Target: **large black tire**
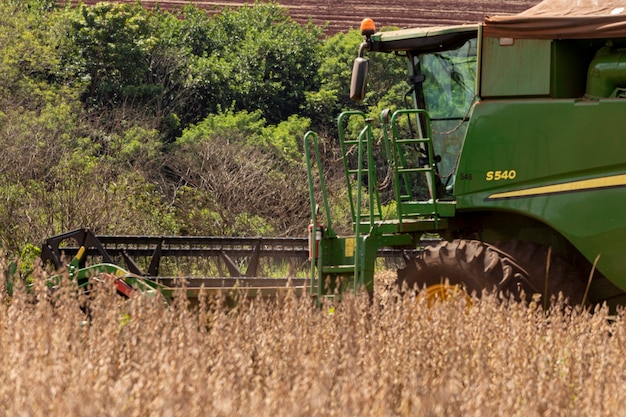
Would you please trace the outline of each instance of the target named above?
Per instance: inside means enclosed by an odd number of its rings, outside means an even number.
[[[587,301],[583,299],[586,288],[588,277],[581,269],[577,268],[560,255],[552,251],[550,255],[550,264],[546,282],[546,268],[549,252],[548,247],[531,242],[514,240],[503,242],[498,242],[494,245],[512,257],[527,273],[528,287],[532,288],[533,293],[541,294],[543,301],[548,302],[562,294],[568,304],[577,305]]]
[[[482,291],[493,292],[520,299],[523,290],[526,295],[530,289],[526,285],[527,279],[523,270],[505,253],[493,246],[480,241],[459,239],[451,241],[443,241],[433,246],[429,246],[419,253],[415,259],[406,259],[406,268],[398,270],[398,285],[403,289],[405,284],[409,289],[415,289],[419,290],[430,286],[447,282],[453,285],[461,285],[468,294],[481,295]]]

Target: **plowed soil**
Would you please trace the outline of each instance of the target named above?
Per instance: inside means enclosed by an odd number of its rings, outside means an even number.
[[[327,24],[326,33],[330,35],[339,32],[344,32],[352,28],[357,28],[364,17],[370,17],[376,22],[378,27],[393,26],[403,28],[408,27],[476,23],[482,21],[486,16],[515,14],[535,5],[540,0],[398,0],[394,1],[328,0],[309,1],[305,0],[279,0],[279,4],[287,8],[290,16],[301,23],[310,20],[319,25]],[[208,10],[218,10],[224,6],[235,7],[255,3],[234,0],[228,1],[205,1],[199,0],[192,3]],[[158,3],[161,9],[175,9],[189,4],[189,0],[163,0],[161,1],[142,1],[144,7],[153,7]],[[84,4],[96,4],[98,0],[84,0]],[[122,0],[117,3],[134,3],[136,0]]]

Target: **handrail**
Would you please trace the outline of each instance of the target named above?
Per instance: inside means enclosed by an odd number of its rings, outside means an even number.
[[[432,215],[437,228],[439,216],[437,205],[435,163],[435,159],[431,134],[430,117],[428,111],[421,109],[402,109],[394,112],[391,118],[392,135],[391,136],[392,143],[391,150],[393,157],[395,166],[394,173],[394,191],[397,201],[397,212],[399,221],[402,222],[404,217],[400,186],[400,175],[415,172],[424,172],[427,177],[427,184],[432,202],[433,212],[428,214]],[[428,160],[428,165],[423,167],[412,168],[405,166],[406,162],[400,151],[399,144],[412,144],[410,143],[424,144]],[[400,138],[397,120],[401,116],[406,114],[409,115],[413,114],[423,121],[422,137],[416,138]],[[419,213],[419,215],[424,215],[427,213]],[[402,178],[405,182],[407,178]]]
[[[312,159],[311,152],[311,146],[313,146],[315,154],[315,158],[322,194],[322,200],[324,212],[324,216],[326,221],[327,234],[334,236],[330,211],[326,189],[325,178],[320,154],[318,137],[316,133],[312,131],[307,131],[304,137],[304,149],[307,168],[308,182],[310,198],[311,218],[313,225],[317,225],[318,206],[316,202]]]
[[[348,164],[348,160],[347,156],[349,151],[347,144],[357,144],[360,139],[356,141],[350,141],[346,140],[345,127],[349,118],[353,116],[361,116],[365,122],[367,118],[366,114],[361,111],[345,111],[340,114],[337,120],[338,130],[338,135],[341,149],[342,159],[344,167],[344,171],[346,178],[347,192],[349,197],[349,201],[351,213],[351,217],[355,222],[356,216],[356,211],[359,206],[355,207],[352,191],[352,185],[349,177],[351,172]]]
[[[330,216],[330,211],[327,199],[325,182],[321,160],[319,149],[319,143],[317,134],[312,131],[307,131],[304,137],[304,148],[307,171],[310,199],[311,211],[311,223],[313,230],[308,233],[311,233],[309,245],[310,245],[310,255],[311,259],[309,276],[310,278],[310,285],[309,290],[312,295],[319,294],[321,290],[317,277],[316,268],[320,268],[321,264],[317,265],[316,259],[321,263],[321,259],[318,253],[319,247],[312,240],[316,238],[316,230],[318,223],[317,215],[318,213],[318,206],[316,202],[311,153],[311,146],[314,147],[315,156],[322,193],[322,197],[327,224],[328,232],[332,234],[332,220]]]
[[[348,193],[350,197],[350,206],[353,222],[356,228],[360,223],[362,218],[361,214],[363,174],[367,170],[367,183],[369,219],[370,226],[374,224],[377,218],[382,218],[382,211],[377,179],[376,162],[374,156],[374,142],[371,121],[366,114],[360,111],[345,111],[338,117],[339,137],[343,159]],[[360,116],[365,123],[356,140],[350,140],[346,139],[345,128],[348,118],[353,116]],[[348,145],[357,145],[357,166],[356,170],[351,170],[348,165],[348,160],[347,156],[350,151]],[[356,191],[356,205],[354,201],[352,182],[350,178],[350,174],[356,174],[357,178],[356,183],[358,187]],[[367,168],[362,165],[367,161]]]

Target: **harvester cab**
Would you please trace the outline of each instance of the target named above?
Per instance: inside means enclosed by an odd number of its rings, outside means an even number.
[[[626,106],[626,66],[622,63],[626,44],[626,13],[621,1],[603,5],[583,0],[565,9],[561,1],[547,0],[517,16],[490,17],[480,24],[385,31],[376,31],[371,20],[362,22],[363,41],[353,66],[350,94],[352,101],[366,100],[370,53],[394,53],[405,57],[410,88],[408,108],[382,112],[379,122],[359,110],[343,112],[337,120],[354,232],[343,237],[335,234],[315,132],[305,135],[312,209],[319,199],[326,227],[311,272],[311,280],[318,283],[319,296],[329,296],[347,285],[372,291],[376,254],[381,247],[420,249],[399,273],[399,283],[421,288],[439,286],[446,281],[469,292],[495,289],[519,298],[538,294],[546,304],[561,293],[571,304],[606,302],[613,305],[625,302],[626,268],[621,258],[626,240],[626,217],[622,208],[626,202],[626,166],[621,125]],[[388,172],[393,191],[390,199],[381,197],[382,173]],[[437,244],[424,245],[423,237],[439,237]],[[354,130],[355,118],[362,128]]]
[[[428,110],[428,116],[416,113],[414,122],[408,117],[408,129],[417,131],[409,134],[421,137],[432,136],[433,160],[428,157],[428,142],[416,147],[419,167],[432,166],[435,173],[434,180],[436,184],[428,184],[429,198],[440,198],[453,195],[456,165],[469,120],[468,116],[476,97],[477,42],[478,25],[469,25],[461,27],[428,28],[424,29],[372,33],[373,23],[370,19],[364,19],[361,30],[366,39],[360,47],[359,56],[354,63],[350,94],[351,100],[360,101],[365,100],[368,68],[368,63],[363,51],[376,52],[391,52],[404,55],[407,61],[407,79],[409,90],[406,95],[412,105],[410,108]],[[383,115],[384,124],[389,124],[389,111]]]

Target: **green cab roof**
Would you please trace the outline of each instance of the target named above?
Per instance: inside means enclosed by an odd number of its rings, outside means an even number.
[[[378,32],[371,36],[371,42],[368,49],[373,52],[384,52],[407,51],[432,52],[451,49],[461,45],[469,39],[476,37],[479,25],[475,24],[472,25],[446,26],[438,26]]]

